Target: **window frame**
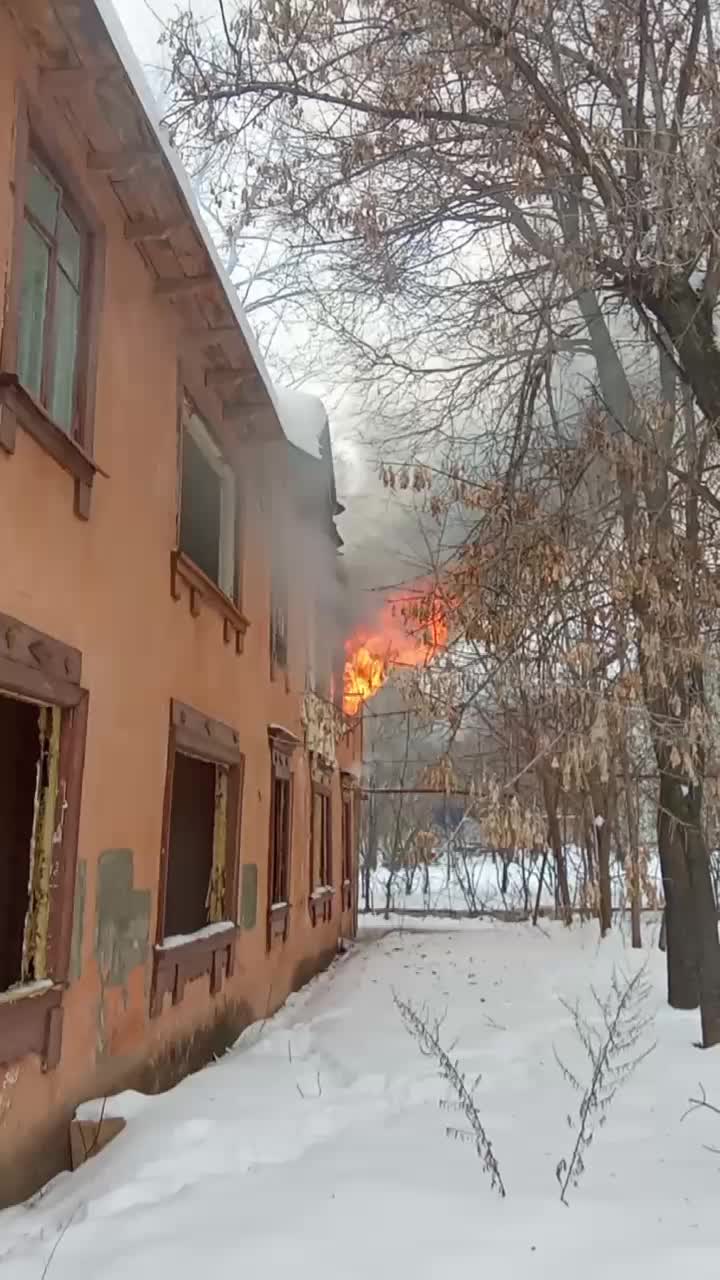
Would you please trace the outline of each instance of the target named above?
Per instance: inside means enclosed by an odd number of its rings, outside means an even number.
[[[181,459],[178,511],[178,550],[224,596],[233,604],[237,605],[239,575],[238,570],[239,553],[238,524],[238,485],[235,470],[226,457],[224,451],[214,438],[206,421],[194,407],[187,406],[183,414],[181,447],[184,459],[185,442],[188,434],[218,480],[219,498],[218,575],[217,581],[202,569],[182,545],[181,538],[184,463]]]
[[[275,940],[286,941],[288,937],[291,907],[292,868],[294,805],[294,783],[292,756],[299,743],[298,739],[278,726],[269,726],[268,737],[271,757],[268,856],[267,925],[267,945],[270,950]],[[284,888],[284,898],[275,900],[274,892],[278,868],[277,862],[279,855],[276,840],[276,786],[278,782],[287,783],[287,820],[286,847],[282,852]]]
[[[310,759],[309,884],[308,900],[311,919],[314,927],[319,921],[329,921],[332,916],[332,905],[335,892],[333,882],[333,859],[334,853],[332,792],[333,768],[316,753],[311,753]],[[315,861],[314,857],[316,826],[316,799],[321,801],[322,821],[320,836],[320,873],[324,872],[325,883],[315,883]]]
[[[14,214],[6,322],[0,346],[0,448],[10,455],[15,452],[18,425],[27,432],[74,480],[74,511],[79,518],[89,519],[94,476],[100,469],[93,460],[98,353],[105,266],[105,231],[75,165],[67,157],[66,151],[47,115],[23,87],[18,94],[15,135],[14,188]],[[80,294],[80,312],[76,361],[73,423],[69,431],[56,424],[46,406],[21,383],[18,372],[18,356],[27,184],[33,154],[62,191],[64,204],[83,237],[85,269]]]
[[[153,970],[150,998],[150,1013],[153,1018],[162,1012],[165,993],[171,992],[173,1006],[183,999],[185,982],[210,974],[210,995],[221,992],[224,977],[231,977],[234,970],[235,948],[238,929],[238,895],[240,876],[242,805],[245,763],[237,730],[173,699],[171,703],[163,816],[155,943],[153,950]],[[182,942],[166,945],[165,926],[174,769],[176,753],[185,754],[227,769],[227,784],[223,857],[224,884],[222,913],[224,918],[184,938]],[[213,874],[217,866],[217,832],[214,836]]]
[[[89,695],[81,685],[82,654],[78,651],[8,615],[0,614],[0,693],[59,710],[60,718],[58,772],[52,828],[59,839],[53,838],[50,863],[45,878],[49,888],[49,909],[44,957],[48,977],[40,990],[35,983],[19,985],[0,995],[0,1065],[17,1061],[34,1052],[40,1056],[44,1072],[56,1068],[61,1058],[64,991],[69,984],[70,958]]]
[[[236,450],[229,446],[224,434],[215,433],[211,418],[204,408],[198,408],[195,395],[188,390],[187,370],[180,368],[178,379],[176,512],[175,546],[170,557],[170,587],[172,599],[179,601],[186,593],[191,617],[198,617],[204,603],[219,614],[223,623],[223,639],[225,644],[232,645],[236,654],[242,654],[244,647],[244,639],[249,623],[242,611],[243,557],[245,542],[245,496],[239,472]],[[233,553],[232,594],[228,594],[215,580],[207,575],[181,546],[183,454],[185,431],[194,418],[198,434],[194,440],[228,490],[232,486],[233,517],[225,531],[225,541],[231,540]],[[221,547],[223,538],[221,517]]]
[[[48,281],[42,325],[42,357],[40,371],[40,395],[24,387],[38,401],[48,415],[53,418],[50,404],[57,372],[59,322],[57,308],[58,272],[67,273],[61,263],[57,225],[60,213],[64,213],[77,232],[80,240],[80,260],[77,285],[71,280],[77,294],[79,306],[76,353],[73,370],[72,415],[69,425],[57,424],[72,439],[82,443],[82,429],[79,412],[78,395],[80,382],[79,371],[86,334],[82,331],[86,320],[83,306],[88,284],[92,254],[92,240],[79,207],[68,189],[57,176],[40,143],[31,135],[26,154],[26,197],[30,172],[34,167],[57,192],[56,231],[52,234],[26,199],[23,211],[22,228],[23,238],[28,224],[48,248]],[[24,271],[21,276],[21,286],[23,282]]]

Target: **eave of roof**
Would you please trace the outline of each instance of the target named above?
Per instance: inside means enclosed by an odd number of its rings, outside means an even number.
[[[161,150],[176,184],[178,196],[201,239],[208,255],[212,269],[222,289],[271,401],[281,427],[282,422],[274,386],[251,326],[238,297],[237,291],[224,267],[200,208],[188,174],[176,150],[171,146],[167,130],[163,127],[152,92],[141,66],[131,46],[122,23],[111,0],[90,0],[100,15],[108,35],[143,111],[147,125]]]

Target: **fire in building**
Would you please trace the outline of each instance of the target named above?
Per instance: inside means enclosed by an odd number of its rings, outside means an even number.
[[[0,1080],[0,1203],[20,1199],[69,1163],[72,1116],[80,1102],[129,1088],[157,1092],[215,1055],[330,961],[356,927],[357,838],[361,716],[343,714],[342,553],[329,426],[318,400],[275,388],[199,213],[187,176],[160,129],[141,73],[103,0],[0,0],[0,276],[4,290],[0,339]]]

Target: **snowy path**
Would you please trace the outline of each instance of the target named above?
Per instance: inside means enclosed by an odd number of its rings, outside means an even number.
[[[694,1280],[716,1280],[720,1270],[720,1158],[703,1150],[703,1143],[720,1144],[720,1116],[700,1115],[680,1120],[699,1079],[720,1104],[720,1050],[704,1056],[692,1047],[697,1017],[669,1014],[662,1006],[662,957],[651,952],[658,1047],[619,1095],[588,1156],[588,1169],[567,1210],[559,1204],[554,1168],[573,1143],[565,1116],[578,1105],[554,1062],[553,1044],[568,1061],[581,1065],[569,1016],[558,999],[586,998],[590,981],[605,988],[614,959],[630,971],[639,961],[614,938],[599,949],[594,928],[541,932],[526,926],[461,924],[363,939],[352,952],[259,1031],[252,1028],[226,1058],[157,1099],[130,1098],[138,1110],[113,1145],[75,1175],[63,1175],[35,1202],[0,1214],[0,1274],[12,1280],[39,1280],[50,1252],[68,1223],[49,1269],[48,1280],[197,1280],[197,1274],[287,1280],[288,1270],[303,1279],[394,1277],[510,1280],[520,1275],[663,1280],[692,1265]],[[447,1016],[443,1032],[471,1074],[483,1073],[477,1098],[509,1191],[504,1203],[492,1192],[472,1147],[445,1138],[446,1115],[437,1105],[445,1089],[403,1028],[392,1004],[392,989]]]

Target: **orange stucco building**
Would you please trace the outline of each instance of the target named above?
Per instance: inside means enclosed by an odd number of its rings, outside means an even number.
[[[330,960],[355,929],[357,773],[361,729],[341,716],[342,588],[330,435],[319,402],[276,393],[198,213],[185,174],[156,124],[143,82],[106,0],[0,0],[0,275],[3,291],[0,343],[0,581],[0,1204],[23,1196],[68,1162],[70,1119],[78,1102],[127,1088],[162,1089],[230,1043],[250,1021],[265,1016]]]

